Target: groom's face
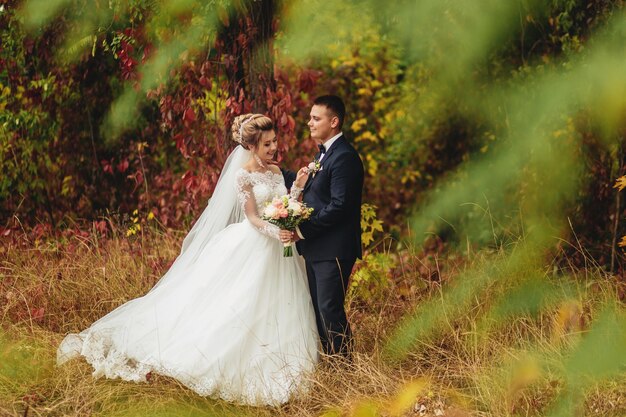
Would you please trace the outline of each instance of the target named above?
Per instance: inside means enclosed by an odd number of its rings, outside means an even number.
[[[338,120],[337,116],[332,113],[326,106],[314,105],[311,110],[308,124],[311,134],[311,138],[315,140],[318,143],[322,143],[334,136],[337,132]]]

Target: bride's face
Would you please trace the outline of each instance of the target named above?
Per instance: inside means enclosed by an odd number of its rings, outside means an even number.
[[[258,144],[253,150],[259,158],[264,161],[269,161],[273,160],[278,148],[277,138],[274,130],[263,132],[260,139]]]

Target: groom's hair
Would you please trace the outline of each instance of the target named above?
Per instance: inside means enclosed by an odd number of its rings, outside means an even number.
[[[345,115],[345,106],[343,100],[339,97],[335,95],[324,95],[317,97],[314,101],[314,105],[324,106],[334,114],[339,120],[339,124],[338,128],[341,129],[344,121]]]

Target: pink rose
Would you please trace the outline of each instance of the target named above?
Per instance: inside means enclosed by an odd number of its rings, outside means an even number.
[[[283,208],[281,209],[279,209],[278,213],[281,218],[287,218],[289,214],[287,210],[288,209]]]

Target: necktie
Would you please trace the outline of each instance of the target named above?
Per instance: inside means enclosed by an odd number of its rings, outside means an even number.
[[[321,154],[325,154],[326,150],[326,149],[323,144],[319,144],[318,146],[320,153]]]

